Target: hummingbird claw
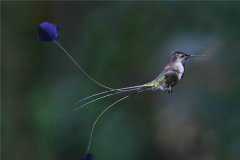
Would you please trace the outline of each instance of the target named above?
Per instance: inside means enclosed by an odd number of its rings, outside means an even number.
[[[169,86],[166,91],[167,91],[170,96],[172,96],[172,88],[173,87]]]

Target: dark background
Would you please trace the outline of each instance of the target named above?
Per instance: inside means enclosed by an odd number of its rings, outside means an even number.
[[[134,96],[118,105],[102,119],[96,129],[92,150],[97,160],[186,160],[240,160],[240,75],[239,71],[240,57],[240,2],[140,2],[11,2],[3,1],[1,5],[1,54],[3,103],[2,116],[2,146],[3,159],[14,160],[78,160],[84,153],[90,130],[90,126],[100,111],[108,104],[114,101],[117,97],[107,99],[103,101],[92,105],[87,109],[74,112],[72,105],[77,99],[103,90],[87,80],[53,43],[42,43],[37,40],[37,25],[45,20],[61,25],[61,44],[68,49],[82,66],[96,79],[115,88],[144,83],[151,80],[157,76],[167,62],[170,54],[175,50],[208,55],[204,58],[196,59],[186,66],[186,73],[183,80],[174,89],[172,96],[159,92],[142,94],[138,96]]]

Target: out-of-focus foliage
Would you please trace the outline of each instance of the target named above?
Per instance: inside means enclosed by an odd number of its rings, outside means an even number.
[[[135,96],[120,104],[103,118],[96,129],[92,151],[97,160],[143,160],[150,159],[173,160],[240,160],[240,154],[240,75],[239,71],[240,53],[240,2],[234,2],[229,3],[223,2],[95,2],[9,2],[5,1],[1,3],[2,40],[3,84],[3,147],[4,159],[13,160],[77,160],[82,156],[86,147],[91,125],[97,114],[108,104],[112,102],[114,98],[91,105],[89,109],[72,112],[72,105],[78,98],[86,96],[101,90],[83,77],[57,47],[50,43],[42,43],[37,40],[37,25],[46,20],[62,25],[60,41],[65,46],[93,77],[113,87],[120,87],[143,83],[155,78],[167,62],[169,54],[175,50],[179,50],[199,54],[206,54],[208,58],[197,59],[186,65],[186,73],[184,79],[174,88],[173,97],[162,93],[148,93]]]

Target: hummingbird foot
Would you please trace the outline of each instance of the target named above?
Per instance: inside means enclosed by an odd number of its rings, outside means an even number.
[[[167,93],[171,96],[172,96],[172,93],[173,91],[171,86],[170,86],[164,90],[168,92]]]

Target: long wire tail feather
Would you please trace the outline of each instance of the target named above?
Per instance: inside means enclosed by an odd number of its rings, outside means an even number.
[[[111,90],[114,88],[109,87],[106,85],[98,81],[89,75],[81,66],[68,51],[57,41],[56,40],[52,42],[54,42],[54,44],[55,44],[63,51],[72,62],[78,69],[80,71],[91,81],[96,84],[96,85],[109,90]]]
[[[122,93],[123,92],[115,92],[117,93],[113,93],[102,96],[89,101],[85,103],[84,103],[81,105],[73,109],[75,111],[80,110],[78,109],[83,108],[88,105],[100,100],[114,95]]]
[[[135,86],[125,87],[122,88],[114,89],[101,92],[96,93],[91,95],[78,100],[72,105],[75,106],[84,101],[88,100],[97,96],[98,96],[111,93],[112,92],[124,92],[130,89],[139,89],[145,87],[144,85],[139,85]]]
[[[74,108],[74,111],[79,110],[77,109],[83,108],[88,105],[100,100],[111,96],[124,93],[133,92],[139,92],[144,90],[144,88],[140,87],[136,88],[134,88],[126,90],[117,90],[117,92],[112,93],[104,95],[94,99],[82,104],[83,105],[77,106],[79,107]]]
[[[89,153],[89,151],[91,148],[93,136],[94,130],[98,121],[99,121],[101,117],[103,117],[104,114],[114,106],[125,99],[129,97],[129,95],[125,96],[117,100],[108,106],[99,114],[95,120],[92,125],[90,134],[88,142],[88,147],[87,145],[86,153]]]
[[[101,92],[96,93],[89,96],[83,98],[76,101],[73,106],[75,106],[82,102],[87,100],[91,98],[93,98],[100,95],[107,94],[108,93],[109,95],[110,92],[114,92],[115,90],[114,88],[113,90],[109,90]]]
[[[135,89],[145,87],[145,85],[137,85],[135,86],[125,87],[117,89],[114,90],[120,90],[121,91],[131,89]]]

